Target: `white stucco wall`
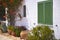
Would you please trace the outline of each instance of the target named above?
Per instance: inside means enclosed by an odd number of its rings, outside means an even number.
[[[26,10],[27,18],[29,23],[29,27],[31,30],[33,26],[34,27],[36,24],[37,26],[37,0],[25,0],[26,6]]]
[[[38,7],[37,2],[45,1],[47,0],[25,0],[26,8],[26,12],[29,25],[30,30],[31,29],[37,25],[38,23]]]
[[[37,0],[37,2],[46,1],[48,0]]]
[[[19,7],[19,11],[16,13],[21,13],[22,17],[24,13],[23,12],[23,5],[25,5],[26,5],[26,17],[28,21],[28,25],[29,27],[27,28],[32,29],[36,24],[37,26],[37,0],[24,0],[24,1],[22,6]],[[19,24],[19,23],[18,22],[18,24]]]
[[[53,0],[53,25],[55,33],[55,37],[58,39],[60,39],[60,0]],[[56,25],[57,25],[57,26],[56,27]]]
[[[32,27],[33,27],[38,24],[38,13],[37,15],[38,11],[37,6],[37,2],[45,1],[47,0],[25,0],[26,8],[27,20],[28,18],[29,23],[28,23],[30,28],[32,29]],[[60,7],[59,3],[60,5],[60,0],[53,0],[53,27],[55,32],[55,36],[58,40],[60,37],[60,30],[59,32],[60,28],[60,8],[58,7]],[[55,26],[58,25],[57,27]],[[35,25],[34,24],[35,22]]]
[[[37,12],[38,14],[37,6],[37,2],[45,1],[47,0],[25,0],[26,4],[27,9],[26,7],[27,15],[27,17],[29,21],[29,25],[31,29],[32,27],[38,24],[38,16]],[[60,7],[59,3],[60,5],[60,0],[53,0],[53,27],[55,32],[55,36],[58,40],[60,37]],[[58,25],[57,27],[55,26]],[[35,25],[34,24],[35,22]]]
[[[23,17],[23,5],[26,5],[26,17],[28,20],[28,25],[29,27],[27,28],[31,29],[37,25],[38,23],[38,7],[37,3],[43,1],[47,1],[45,0],[24,0],[22,7],[19,7],[19,9],[18,13],[21,13]]]

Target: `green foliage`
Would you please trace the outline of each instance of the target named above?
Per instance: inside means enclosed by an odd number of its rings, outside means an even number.
[[[37,26],[34,28],[33,29],[28,35],[28,40],[53,40],[52,37],[52,30],[48,27],[50,26]]]
[[[12,9],[16,10],[19,6],[19,5],[23,4],[21,2],[24,0],[1,0],[3,4],[4,2],[6,6],[7,4],[8,9]]]
[[[13,31],[14,30],[14,26],[11,26],[11,25],[7,27],[8,29]]]
[[[15,32],[17,37],[21,36],[20,35],[20,32],[23,30],[20,28],[15,28]]]
[[[7,26],[9,27],[7,28],[13,32],[15,32],[16,36],[19,37],[20,37],[20,33],[23,29],[23,28],[11,26]]]
[[[0,24],[0,29],[1,31],[2,27]]]

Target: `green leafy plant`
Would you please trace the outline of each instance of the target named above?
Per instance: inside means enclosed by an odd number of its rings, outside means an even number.
[[[2,26],[0,24],[0,33],[2,33]]]
[[[8,7],[9,9],[15,9],[16,10],[19,7],[19,5],[21,5],[23,0],[1,0],[1,2],[3,3],[3,6]],[[15,8],[16,8],[16,9]]]
[[[11,25],[7,27],[7,30],[9,34],[10,34],[15,31],[15,30],[14,26],[11,26]]]
[[[33,29],[28,35],[28,40],[53,40],[52,34],[52,30],[48,27],[50,26],[37,26],[34,28]]]
[[[24,29],[19,28],[15,28],[15,32],[17,37],[20,37],[20,32]]]
[[[7,29],[14,30],[14,27],[10,25],[11,26],[6,27],[9,28]]]
[[[25,30],[21,27],[20,27],[8,26],[8,33],[14,36],[20,37],[20,35],[21,31]]]
[[[0,29],[1,31],[2,27],[0,24]]]

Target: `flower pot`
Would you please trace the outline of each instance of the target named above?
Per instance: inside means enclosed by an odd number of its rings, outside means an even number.
[[[22,31],[20,34],[20,38],[23,39],[27,39],[28,35],[28,32],[26,31]]]
[[[7,32],[8,30],[8,34],[10,34],[10,36],[12,31],[8,29]]]
[[[2,30],[0,28],[0,34],[2,34]]]
[[[14,36],[16,36],[15,32],[12,31],[11,35]]]

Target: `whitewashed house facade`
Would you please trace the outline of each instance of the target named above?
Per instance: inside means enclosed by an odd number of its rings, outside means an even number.
[[[28,25],[29,27],[27,28],[31,29],[37,25],[39,24],[40,25],[47,25],[53,28],[55,37],[58,39],[60,39],[60,19],[59,21],[60,17],[60,4],[59,6],[60,0],[24,0],[22,7],[21,9],[20,7],[20,11],[19,11],[23,17],[26,17],[28,21]]]
[[[60,19],[60,6],[59,3],[60,3],[60,0],[25,0],[25,2],[24,5],[26,5],[26,17],[28,19],[28,24],[30,29],[31,29],[37,25],[40,24],[40,25],[43,24],[43,25],[48,25],[53,28],[55,36],[57,39],[60,39],[60,20],[59,19]],[[40,10],[40,7],[41,7],[40,15],[41,14],[40,16],[39,16],[39,10]],[[43,12],[43,14],[41,14]],[[41,5],[41,6],[38,5]],[[43,17],[41,18],[41,17]],[[46,3],[47,2],[47,3]],[[43,8],[42,8],[43,7]],[[43,10],[42,10],[43,9]],[[42,15],[42,16],[41,16]],[[39,17],[40,17],[40,18]],[[41,21],[40,21],[41,20]],[[56,27],[57,26],[57,27]]]

